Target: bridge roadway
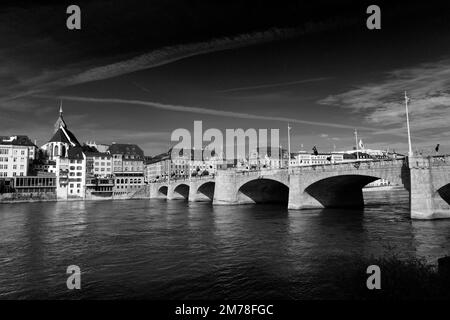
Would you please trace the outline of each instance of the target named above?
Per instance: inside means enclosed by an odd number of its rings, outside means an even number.
[[[304,166],[285,169],[272,169],[252,171],[239,171],[235,169],[218,170],[215,176],[206,176],[151,183],[148,189],[148,197],[153,198],[165,198],[169,200],[184,199],[191,201],[212,201],[214,205],[234,205],[252,203],[277,202],[287,203],[289,209],[306,209],[332,207],[364,207],[362,188],[369,183],[381,178],[385,179],[396,185],[403,186],[410,194],[410,204],[411,218],[422,219],[450,218],[450,155],[427,157],[413,157],[404,159],[371,161]]]

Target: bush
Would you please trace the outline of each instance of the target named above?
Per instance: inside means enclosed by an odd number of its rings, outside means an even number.
[[[437,267],[429,264],[423,259],[413,258],[405,259],[401,259],[395,255],[391,255],[373,259],[362,258],[351,268],[343,272],[343,276],[338,281],[338,287],[342,288],[345,298],[358,299],[406,300],[413,299],[450,299],[450,282],[447,276],[438,272]],[[376,265],[380,267],[381,271],[381,290],[369,290],[366,285],[367,278],[371,275],[366,273],[368,265]]]

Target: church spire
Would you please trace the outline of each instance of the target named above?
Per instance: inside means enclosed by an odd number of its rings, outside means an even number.
[[[61,127],[66,128],[67,126],[63,118],[62,100],[60,101],[59,116],[54,126],[54,133],[56,133]]]

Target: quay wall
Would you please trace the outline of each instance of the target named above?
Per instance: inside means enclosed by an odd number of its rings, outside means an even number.
[[[52,192],[47,192],[49,193],[8,193],[0,194],[0,203],[13,203],[28,202],[51,201],[56,201],[57,199],[56,193]]]

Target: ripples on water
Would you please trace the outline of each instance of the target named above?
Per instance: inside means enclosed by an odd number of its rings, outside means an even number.
[[[364,210],[321,210],[291,211],[280,205],[213,206],[208,203],[189,203],[182,201],[146,200],[89,202],[57,202],[18,204],[0,204],[0,298],[137,298],[160,299],[243,299],[250,298],[295,299],[330,298],[336,288],[330,288],[330,280],[342,270],[353,263],[355,257],[375,257],[394,252],[403,257],[424,257],[433,263],[439,257],[450,253],[450,220],[410,221],[407,194],[396,194],[393,199],[389,192],[372,196]],[[66,289],[66,267],[73,264],[80,266],[82,273],[82,289],[74,292]]]

